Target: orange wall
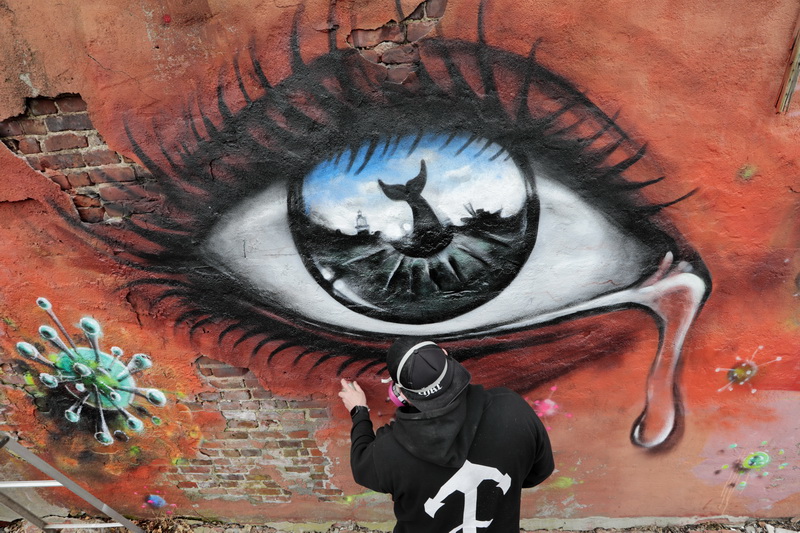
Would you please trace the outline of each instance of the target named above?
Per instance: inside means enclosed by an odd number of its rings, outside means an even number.
[[[376,361],[399,328],[368,325],[359,331],[320,324],[292,306],[258,308],[256,296],[234,309],[203,301],[170,299],[153,305],[153,285],[130,282],[203,275],[203,266],[168,254],[172,238],[149,242],[142,228],[187,233],[182,246],[192,249],[191,233],[215,218],[201,214],[204,198],[222,214],[250,195],[245,189],[222,194],[207,173],[206,154],[196,152],[213,136],[201,113],[219,128],[229,120],[216,101],[218,84],[237,121],[229,136],[211,145],[220,151],[220,181],[246,170],[252,149],[243,138],[272,142],[246,105],[269,95],[250,59],[256,59],[272,87],[293,79],[302,88],[318,75],[291,64],[293,36],[304,64],[321,70],[330,45],[347,50],[352,29],[375,29],[400,18],[392,1],[341,1],[330,14],[326,2],[108,1],[101,4],[10,2],[0,16],[2,39],[0,118],[14,120],[27,111],[26,98],[80,94],[93,126],[111,150],[148,169],[155,183],[141,190],[124,183],[122,199],[102,197],[99,205],[144,202],[153,209],[107,222],[81,222],[75,196],[96,197],[98,187],[58,186],[59,168],[37,168],[6,148],[0,149],[0,333],[5,425],[78,480],[101,489],[109,503],[146,516],[138,495],[157,486],[181,514],[255,520],[273,517],[302,520],[391,518],[389,498],[365,493],[348,477],[348,419],[335,394],[342,361],[356,354],[340,376],[361,378],[382,421],[390,418]],[[491,48],[499,104],[510,110],[523,85],[521,69],[532,64],[559,75],[570,87],[560,103],[588,98],[552,127],[587,118],[586,136],[616,116],[608,140],[625,139],[603,164],[617,164],[646,144],[646,155],[621,176],[628,184],[665,176],[665,180],[638,192],[632,201],[657,205],[696,192],[641,223],[672,240],[673,263],[656,273],[657,264],[633,266],[657,280],[639,279],[568,301],[577,310],[547,322],[532,311],[529,324],[472,334],[470,328],[439,326],[435,315],[423,317],[420,331],[443,338],[480,383],[513,387],[541,409],[552,438],[558,470],[551,480],[523,498],[523,517],[788,516],[800,505],[800,427],[798,423],[800,296],[800,101],[784,116],[773,112],[799,11],[791,0],[753,2],[489,1],[450,0],[443,15],[422,21],[434,29],[418,43],[423,65],[454,95],[437,43],[463,41],[469,49],[459,60],[472,99],[483,100],[480,55]],[[304,484],[284,463],[256,463],[290,498],[266,506],[245,500],[227,501],[187,489],[170,468],[180,458],[196,459],[203,444],[231,424],[221,405],[197,407],[202,394],[215,390],[195,361],[201,356],[249,370],[274,399],[314,403],[296,409],[329,409],[324,419],[286,428],[309,433],[324,456],[327,494]],[[104,447],[84,427],[70,431],[60,417],[64,407],[36,378],[45,368],[31,363],[29,386],[16,343],[41,341],[36,329],[49,321],[35,301],[47,297],[71,334],[82,316],[93,316],[104,328],[103,346],[150,354],[154,366],[141,374],[141,385],[165,391],[167,405],[151,409],[164,423]],[[341,99],[351,83],[363,94],[363,106],[351,115],[367,120],[389,93],[385,70],[355,55],[350,66],[325,66],[329,90]],[[553,263],[562,282],[524,287],[506,298],[523,314],[541,297],[585,283],[567,261]],[[632,443],[631,431],[644,407],[649,386],[663,415],[651,411],[649,431],[660,425],[670,436]],[[434,97],[421,91],[414,51],[400,63],[413,71],[401,85],[416,95],[409,114],[426,112]],[[666,326],[663,360],[676,357],[677,415],[670,423],[672,378],[659,362],[658,314]],[[757,375],[727,390],[728,369],[750,360]],[[684,268],[704,306],[692,323],[686,277],[666,287]],[[586,302],[634,289],[603,312]],[[608,199],[615,212],[602,217],[624,225],[641,215],[618,215],[624,208]],[[686,320],[689,332],[682,350],[672,345],[679,321]],[[655,253],[662,252],[651,234],[625,227]],[[585,198],[608,197],[596,182],[580,183]],[[232,299],[212,278],[195,286],[192,298],[211,288]],[[373,132],[366,125],[343,122],[341,136]],[[320,102],[294,101],[309,114],[326,112]],[[741,468],[756,452],[769,456],[767,465]],[[299,143],[314,136],[291,125]],[[619,250],[608,251],[625,269],[629,264]],[[389,113],[405,129],[413,118]],[[240,69],[247,98],[241,93],[233,65]],[[181,313],[194,308],[202,312],[181,321]],[[272,276],[278,287],[299,283]],[[400,1],[405,16],[417,5]],[[361,60],[368,75],[354,75]],[[535,59],[525,59],[537,41]],[[394,65],[388,75],[404,78]],[[204,140],[193,138],[191,123]]]

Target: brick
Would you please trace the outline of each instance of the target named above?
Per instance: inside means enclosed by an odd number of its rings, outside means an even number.
[[[53,135],[46,137],[44,141],[44,150],[47,152],[53,152],[70,149],[83,148],[88,146],[88,140],[85,136],[77,135],[73,133],[66,133],[68,134]]]
[[[239,421],[256,421],[256,413],[251,411],[244,411],[236,410],[234,411],[223,411],[223,415],[230,420]]]
[[[429,18],[440,18],[444,15],[447,5],[447,0],[427,0],[426,5],[426,16]]]
[[[254,438],[264,440],[288,440],[286,434],[280,431],[273,430],[271,431],[265,431],[255,432],[251,433],[251,437]],[[262,428],[272,422],[271,420],[267,420],[261,419]]]
[[[221,367],[213,368],[213,372],[214,376],[219,377],[236,377],[245,375],[249,370],[245,368],[229,367]]]
[[[59,185],[62,190],[70,190],[71,186],[68,179],[66,175],[59,173],[50,172],[46,174],[50,179]]]
[[[378,63],[380,59],[380,55],[376,50],[370,49],[364,49],[360,51],[362,56],[367,60],[373,63]]]
[[[177,487],[180,488],[184,489],[189,488],[197,488],[197,483],[188,481],[182,481],[177,483]]]
[[[305,439],[301,441],[303,447],[309,449],[318,447],[317,446],[316,441],[311,439]]]
[[[244,388],[244,380],[240,379],[228,378],[210,378],[206,380],[208,384],[216,388],[221,389],[239,389]]]
[[[26,154],[33,154],[41,152],[41,148],[37,139],[31,138],[23,138],[19,139],[17,148],[21,153]]]
[[[411,63],[419,60],[419,54],[416,46],[412,45],[405,45],[403,46],[394,47],[387,50],[382,54],[381,59],[382,62],[388,64],[400,64]]]
[[[87,171],[93,184],[99,184],[135,181],[136,177],[133,169],[128,166],[110,166]]]
[[[251,396],[255,399],[269,399],[273,397],[272,392],[267,390],[261,389],[252,389],[251,392]]]
[[[212,372],[210,368],[199,368],[198,370],[200,374],[204,376],[208,376],[212,375]]]
[[[236,401],[250,400],[250,395],[249,391],[245,390],[235,390],[233,391],[225,391],[223,395],[224,395],[225,400]]]
[[[328,410],[326,409],[310,409],[309,408],[308,413],[309,418],[328,418]]]
[[[143,181],[156,181],[156,178],[145,168],[139,165],[135,164],[130,164],[131,168],[133,168],[137,177]]]
[[[217,401],[220,397],[220,393],[216,392],[202,392],[197,394],[197,398],[202,401]]]
[[[204,447],[202,447],[197,450],[201,453],[201,454],[212,457],[216,457],[220,454],[220,450]]]
[[[391,67],[387,71],[387,81],[398,84],[403,83],[414,70],[413,67],[407,64]]]
[[[227,427],[230,429],[250,429],[258,427],[258,422],[253,420],[232,420],[228,422]]]
[[[414,42],[424,37],[435,27],[435,23],[428,21],[420,21],[407,24],[406,29],[406,39],[410,42]]]
[[[89,175],[85,172],[66,173],[66,176],[70,184],[74,188],[92,185],[92,183],[89,178]]]
[[[91,207],[101,207],[101,203],[99,198],[89,196],[85,195],[75,195],[73,198],[75,205],[80,208]]]
[[[276,488],[269,488],[267,487],[263,488],[254,489],[255,494],[272,495],[282,495],[282,489]]]
[[[241,455],[240,451],[237,449],[225,449],[221,450],[221,452],[224,457],[240,457]]]
[[[28,107],[32,115],[43,115],[54,114],[58,112],[58,110],[53,100],[44,98],[35,98],[28,101]]]
[[[286,466],[285,469],[286,472],[295,473],[309,473],[310,471],[309,467],[305,466]]]
[[[286,401],[286,405],[290,408],[322,408],[327,407],[328,403],[320,400],[290,400]]]
[[[232,481],[243,481],[245,477],[241,474],[220,474],[217,476],[221,479]]]
[[[309,436],[309,432],[304,430],[299,430],[297,431],[292,431],[287,434],[288,437],[293,438],[305,438]]]
[[[7,137],[18,136],[23,134],[22,126],[19,120],[11,119],[0,123],[0,137]]]
[[[43,135],[47,134],[47,129],[44,122],[40,120],[27,119],[23,119],[18,121],[23,133],[29,135]]]
[[[99,149],[101,150],[96,150],[84,152],[84,158],[87,166],[100,166],[120,163],[120,155],[113,151],[108,149]]]
[[[112,202],[107,202],[103,204],[109,216],[122,217],[127,217],[135,214],[148,213],[152,213],[159,210],[161,206],[156,200],[135,200],[134,201],[122,203]]]
[[[254,457],[261,456],[263,452],[261,451],[263,450],[249,448],[251,449],[242,449],[240,454],[244,457]]]
[[[305,419],[305,413],[301,411],[284,411],[279,414],[280,421],[299,421]]]
[[[257,377],[252,374],[252,371],[248,371],[250,372],[244,378],[245,384],[249,387],[260,389],[264,388]]]
[[[180,472],[185,474],[189,473],[206,474],[212,473],[212,466],[182,466],[178,468]]]
[[[81,153],[66,153],[64,154],[52,154],[39,156],[35,168],[41,171],[47,169],[55,169],[78,168],[85,166]]]
[[[213,459],[213,464],[219,466],[227,466],[231,464],[231,460],[227,458],[223,457],[218,457]],[[231,450],[224,450],[227,451],[233,451]]]
[[[52,132],[57,132],[71,130],[90,130],[94,128],[91,121],[86,113],[77,113],[79,114],[65,115],[58,115],[46,117],[45,122],[48,130]]]
[[[73,96],[67,96],[60,98],[56,100],[58,107],[62,112],[75,112],[86,111],[87,107],[86,104],[80,96],[75,95]]]
[[[242,440],[248,438],[248,434],[245,432],[223,432],[219,437],[229,440]],[[241,446],[241,443],[228,443],[232,446]]]
[[[134,184],[127,185],[123,184],[118,185],[114,184],[102,184],[98,189],[99,194],[104,201],[113,202],[122,202],[147,198],[156,193],[156,185],[149,183],[144,185]],[[90,176],[91,179],[91,172],[89,172]]]
[[[221,495],[226,494],[226,490],[222,488],[218,487],[210,487],[202,490],[202,494],[205,496],[206,495]]]
[[[104,216],[105,212],[103,208],[79,208],[78,211],[80,218],[83,222],[92,223],[102,222],[104,220]]]
[[[385,26],[374,30],[354,29],[347,39],[350,44],[357,48],[370,48],[375,46],[382,42],[393,42],[400,43],[404,41],[403,28],[398,25]]]

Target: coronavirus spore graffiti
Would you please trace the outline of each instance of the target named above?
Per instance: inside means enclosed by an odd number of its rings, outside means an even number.
[[[163,407],[166,403],[166,396],[159,389],[138,387],[133,376],[153,366],[150,357],[142,353],[135,353],[126,364],[123,360],[124,351],[116,346],[111,346],[109,354],[101,350],[99,339],[103,334],[99,322],[90,317],[82,317],[79,326],[90,347],[79,347],[55,314],[51,303],[46,298],[38,298],[37,305],[46,312],[56,327],[42,325],[39,329],[39,334],[55,351],[45,355],[33,344],[28,342],[17,342],[16,349],[23,357],[48,369],[38,374],[39,381],[56,395],[74,400],[64,412],[64,416],[70,423],[79,423],[84,417],[95,418],[94,438],[100,443],[107,446],[113,444],[115,437],[119,440],[127,440],[125,429],[138,433],[144,430],[144,422],[131,411],[147,415],[147,410],[135,404],[137,397],[145,398],[152,406]],[[160,424],[161,420],[156,416],[150,416],[153,424]]]

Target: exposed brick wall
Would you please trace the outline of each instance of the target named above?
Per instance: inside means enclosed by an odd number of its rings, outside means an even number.
[[[152,201],[122,202],[127,197],[126,188],[131,186],[146,187],[152,193],[156,186],[145,169],[110,149],[92,124],[87,112],[85,103],[78,95],[69,94],[51,98],[40,98],[28,99],[25,114],[0,122],[0,141],[17,155],[23,158],[34,168],[49,178],[70,194],[83,222],[100,222],[107,219],[151,211],[155,207]]]
[[[429,33],[436,25],[444,14],[447,4],[447,0],[428,0],[419,4],[417,8],[399,22],[391,21],[379,28],[371,29],[354,29],[346,39],[349,44],[360,51],[363,57],[374,63],[384,66],[387,70],[388,80],[397,83],[402,83],[415,69],[415,65],[419,60],[419,55],[417,41]]]
[[[166,478],[193,499],[247,500],[253,503],[290,501],[293,494],[313,495],[324,501],[340,497],[344,494],[330,482],[329,462],[313,436],[329,416],[327,404],[315,399],[285,399],[274,396],[262,387],[252,373],[245,369],[232,367],[203,356],[195,362],[201,379],[215,390],[203,392],[185,403],[193,412],[210,411],[221,413],[227,423],[223,430],[203,436],[197,457],[184,460],[174,466]]]

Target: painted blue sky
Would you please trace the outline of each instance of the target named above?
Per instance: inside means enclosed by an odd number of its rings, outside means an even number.
[[[316,221],[349,234],[354,234],[355,219],[359,210],[366,217],[372,231],[380,231],[392,238],[400,237],[409,230],[412,219],[408,203],[389,200],[379,188],[378,179],[388,184],[403,184],[419,174],[421,160],[425,160],[427,168],[427,183],[421,195],[428,201],[442,221],[449,220],[455,224],[460,224],[460,219],[469,215],[464,205],[470,203],[476,209],[495,211],[501,209],[505,217],[517,212],[525,205],[526,189],[524,179],[514,162],[504,152],[493,161],[489,160],[501,150],[500,146],[478,139],[465,148],[468,137],[460,135],[444,146],[448,137],[441,135],[424,135],[411,152],[416,136],[402,137],[395,150],[391,145],[385,154],[381,143],[361,172],[357,174],[364,161],[368,146],[362,145],[351,168],[347,169],[351,155],[349,150],[343,153],[338,162],[333,158],[318,165],[305,179],[303,190],[307,210]]]

